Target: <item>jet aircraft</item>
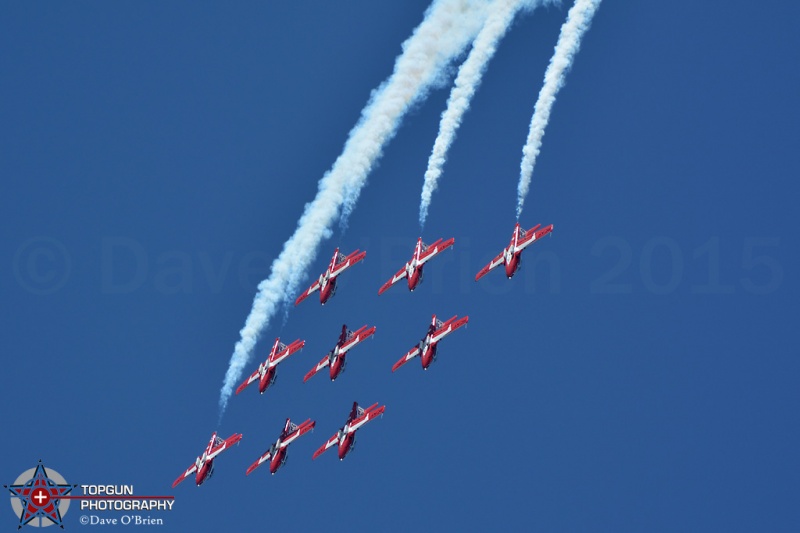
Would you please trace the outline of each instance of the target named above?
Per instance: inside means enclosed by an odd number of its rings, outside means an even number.
[[[268,359],[259,365],[258,369],[245,380],[236,390],[236,394],[242,392],[246,387],[259,380],[259,391],[262,395],[267,388],[275,382],[277,377],[276,372],[277,365],[294,353],[302,349],[305,345],[305,341],[299,339],[293,342],[288,346],[280,342],[280,338],[276,338],[270,353]]]
[[[322,446],[314,453],[312,459],[315,459],[331,447],[338,444],[338,454],[340,461],[355,447],[355,432],[367,423],[385,412],[385,405],[378,408],[378,402],[365,409],[358,406],[355,401],[345,425]]]
[[[430,365],[436,358],[438,344],[443,338],[462,326],[466,325],[469,319],[468,315],[458,320],[457,315],[444,322],[438,320],[434,314],[426,335],[417,346],[413,348],[392,366],[392,373],[415,357],[420,356],[423,370],[427,370]]]
[[[514,231],[509,245],[496,257],[487,265],[478,272],[475,278],[476,281],[501,264],[505,265],[506,274],[509,279],[513,276],[519,267],[521,262],[521,252],[528,246],[553,230],[552,224],[540,229],[541,223],[528,230],[522,230],[519,223],[516,223]]]
[[[334,381],[344,370],[346,362],[345,357],[349,350],[359,343],[375,333],[376,327],[363,326],[355,332],[348,330],[346,325],[343,325],[339,339],[333,349],[313,368],[306,374],[303,381],[306,382],[318,372],[326,367],[330,367],[329,373],[331,381]]]
[[[287,449],[289,445],[302,435],[312,430],[316,422],[309,419],[299,425],[294,424],[287,417],[283,430],[275,443],[251,465],[247,468],[246,475],[248,475],[266,461],[270,461],[269,467],[271,474],[275,474],[281,466],[285,465],[287,458]]]
[[[328,267],[313,284],[296,299],[295,305],[297,305],[314,292],[320,291],[320,301],[323,306],[335,293],[337,277],[348,268],[362,260],[366,255],[366,251],[361,252],[357,250],[347,256],[339,252],[339,248],[337,248],[334,253]]]
[[[406,277],[409,290],[413,292],[423,280],[423,268],[425,263],[442,251],[453,245],[455,241],[453,237],[446,241],[440,239],[430,245],[426,245],[420,236],[417,242],[412,258],[388,281],[379,289],[378,294],[381,294],[394,284]]]
[[[235,433],[228,438],[223,440],[214,432],[205,450],[202,455],[197,457],[195,463],[191,466],[178,478],[172,484],[173,488],[194,473],[196,485],[199,486],[213,475],[214,469],[213,461],[218,455],[240,441],[242,438],[242,434]]]

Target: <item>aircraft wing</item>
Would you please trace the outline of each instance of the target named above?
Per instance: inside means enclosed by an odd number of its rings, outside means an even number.
[[[339,439],[339,435],[338,432],[332,436],[326,443],[314,452],[312,459],[315,459],[327,450],[337,444]]]
[[[303,381],[306,382],[318,372],[328,366],[330,362],[327,353],[326,356],[313,368],[305,375]]]
[[[394,284],[403,279],[407,277],[406,267],[405,266],[400,270],[388,281],[382,285],[378,292],[379,295],[386,291],[390,287]]]
[[[339,354],[343,354],[360,342],[364,340],[374,334],[376,330],[374,326],[368,329],[367,330],[365,326],[343,344],[340,348]]]
[[[292,343],[288,346],[283,351],[278,353],[275,358],[271,360],[273,366],[278,364],[290,356],[303,348],[306,342],[298,339]]]
[[[286,447],[299,437],[312,430],[315,426],[315,422],[308,419],[297,427],[296,429],[281,440],[280,448]]]
[[[392,368],[392,372],[396,371],[400,367],[415,357],[420,354],[420,349],[418,345],[417,345],[403,356],[403,357],[394,364]]]
[[[272,450],[268,450],[262,455],[253,463],[247,468],[246,475],[248,475],[262,464],[267,461],[269,461],[272,457]]]
[[[469,317],[467,316],[455,321],[451,322],[451,321],[456,318],[455,316],[447,322],[445,326],[434,332],[431,338],[431,343],[436,343],[449,334],[468,323]]]
[[[477,274],[475,280],[477,281],[488,273],[488,272],[502,264],[504,260],[504,253],[502,252],[497,256],[487,265],[480,270]]]
[[[362,252],[356,250],[345,258],[344,260],[334,266],[329,277],[334,278],[340,274],[345,270],[350,267],[364,259],[366,255],[366,251]]]
[[[184,473],[173,482],[172,487],[174,488],[188,477],[195,473],[197,469],[196,464],[192,464],[192,466],[187,469]]]
[[[321,286],[319,280],[318,280],[313,284],[305,291],[300,295],[298,297],[295,302],[295,305],[297,305],[305,299],[311,294],[319,290]]]
[[[419,258],[419,262],[423,264],[439,253],[446,249],[454,244],[455,240],[456,239],[452,238],[446,241],[442,241],[442,239],[440,239],[433,244],[429,246],[425,251],[421,253]]]
[[[363,414],[354,420],[349,424],[350,431],[352,432],[357,430],[365,424],[383,414],[385,410],[385,405],[380,407],[376,408],[377,404],[375,404],[365,410]]]
[[[257,370],[240,384],[235,393],[238,394],[242,391],[248,386],[254,382],[260,380],[260,374],[259,370]]]
[[[519,250],[523,249],[537,240],[551,232],[552,232],[554,226],[551,224],[539,230],[540,224],[534,227],[527,231],[524,238],[517,242],[517,249]]]
[[[210,452],[207,455],[207,460],[211,460],[221,453],[235,444],[237,444],[242,438],[242,434],[234,434],[226,439],[216,446],[212,448]]]

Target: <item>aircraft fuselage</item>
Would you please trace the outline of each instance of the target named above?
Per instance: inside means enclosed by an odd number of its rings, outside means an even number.
[[[274,381],[276,373],[276,366],[272,366],[266,370],[260,380],[259,385],[259,391],[262,395],[265,391]]]
[[[421,282],[423,277],[422,272],[423,266],[421,265],[412,269],[411,274],[407,276],[408,287],[410,291],[414,291],[418,287]]]
[[[511,256],[505,263],[505,270],[506,274],[509,279],[513,277],[519,267],[521,251],[509,255]]]
[[[345,363],[345,354],[338,354],[334,359],[329,366],[330,380],[334,381],[344,369]]]
[[[421,361],[423,369],[427,370],[430,365],[434,360],[436,355],[437,344],[429,344],[423,351],[421,354]]]
[[[336,278],[329,278],[326,284],[321,288],[320,293],[320,301],[323,306],[332,296],[335,292]]]
[[[355,432],[348,432],[340,441],[338,447],[338,456],[340,460],[343,460],[350,451],[351,451],[354,446],[355,440]]]
[[[275,452],[273,456],[270,463],[270,470],[271,474],[275,474],[281,466],[285,463],[287,451],[287,447],[283,447],[278,449],[276,453]]]
[[[196,476],[196,485],[199,486],[210,477],[213,472],[213,458],[204,462],[201,467],[197,469]]]

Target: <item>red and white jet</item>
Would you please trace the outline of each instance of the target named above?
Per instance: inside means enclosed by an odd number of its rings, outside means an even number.
[[[446,336],[462,326],[467,324],[469,319],[468,315],[458,320],[457,315],[444,322],[437,320],[436,315],[434,314],[426,335],[417,346],[413,348],[394,364],[392,368],[393,372],[418,355],[420,356],[423,369],[427,370],[430,365],[436,358],[438,342]]]
[[[294,353],[302,349],[306,342],[298,339],[287,346],[287,345],[280,343],[280,338],[276,338],[268,359],[259,365],[258,369],[243,382],[236,390],[236,394],[238,394],[255,381],[259,381],[259,391],[262,395],[266,389],[276,381],[276,368],[278,364]]]
[[[334,381],[344,369],[346,362],[345,357],[347,352],[356,345],[375,333],[376,327],[363,326],[355,332],[348,330],[346,325],[343,325],[339,339],[335,347],[313,368],[306,374],[303,381],[306,382],[318,372],[326,367],[330,367],[330,375],[331,381]]]
[[[410,261],[388,281],[380,288],[378,294],[381,294],[394,284],[404,278],[407,279],[409,289],[412,293],[423,280],[423,267],[426,262],[442,251],[453,245],[455,241],[453,237],[446,241],[440,239],[430,245],[423,244],[421,236],[417,242],[414,253]]]
[[[274,475],[280,467],[284,465],[287,459],[287,448],[291,443],[304,434],[312,430],[316,422],[309,419],[299,425],[294,424],[287,418],[283,429],[277,441],[271,445],[269,449],[262,455],[251,465],[247,468],[246,475],[248,475],[266,461],[270,461],[270,472]]]
[[[242,434],[235,434],[224,440],[217,436],[215,431],[211,437],[210,441],[202,455],[198,456],[194,464],[190,467],[178,478],[173,482],[172,487],[175,487],[192,474],[196,472],[195,479],[196,485],[199,486],[213,475],[214,468],[213,461],[218,455],[240,441],[242,438]]]
[[[521,228],[517,222],[509,245],[496,257],[491,262],[478,272],[475,278],[476,281],[501,264],[505,264],[506,275],[510,279],[518,269],[521,261],[521,252],[528,246],[553,230],[552,224],[540,229],[541,223],[526,231]]]
[[[385,410],[385,405],[378,408],[378,402],[365,409],[358,406],[357,402],[354,402],[351,412],[345,425],[322,446],[314,453],[312,459],[316,459],[320,455],[338,443],[338,455],[340,460],[343,460],[348,453],[354,448],[355,442],[356,431],[371,420],[383,414]]]
[[[336,292],[336,277],[353,265],[364,259],[366,255],[366,251],[361,252],[357,250],[347,256],[339,252],[337,247],[327,269],[320,275],[319,279],[296,299],[295,305],[297,305],[314,292],[320,291],[320,301],[323,306]]]

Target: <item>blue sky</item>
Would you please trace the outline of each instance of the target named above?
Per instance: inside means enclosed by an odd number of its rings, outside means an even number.
[[[217,405],[222,377],[257,288],[337,154],[373,89],[390,74],[401,44],[421,20],[427,1],[246,3],[230,7],[207,3],[5,3],[0,10],[1,127],[0,266],[4,408],[0,476],[4,485],[41,459],[73,483],[132,483],[137,493],[175,494],[175,511],[164,516],[166,531],[285,528],[375,531],[508,529],[546,531],[797,531],[798,412],[797,247],[795,236],[799,77],[794,54],[800,42],[794,27],[800,8],[792,3],[603,2],[553,111],[521,223],[555,223],[554,235],[525,251],[523,270],[510,281],[497,271],[475,284],[473,275],[508,242],[513,225],[520,155],[538,90],[569,3],[519,17],[497,51],[455,142],[422,237],[456,237],[456,246],[427,267],[424,284],[412,294],[400,285],[378,298],[377,288],[408,259],[419,232],[417,211],[422,177],[448,91],[439,89],[409,114],[369,180],[346,232],[325,241],[310,276],[319,275],[335,247],[367,249],[367,259],[342,278],[338,293],[324,308],[311,298],[265,332],[257,353],[264,358],[273,338],[307,340],[305,349],[280,366],[276,386],[261,397],[253,389],[233,398],[219,426]],[[424,374],[416,361],[392,375],[390,366],[423,335],[431,314],[470,316],[470,325],[442,342],[437,362]],[[311,455],[344,421],[353,402],[387,404],[386,415],[361,431],[356,451],[341,463],[329,453],[312,462]],[[302,377],[334,344],[341,324],[378,326],[375,337],[350,353],[347,371],[334,384],[319,377],[303,385]],[[243,443],[220,458],[214,478],[201,487],[169,485],[194,460],[214,430],[244,433]],[[290,447],[288,464],[276,475],[243,472],[276,438],[286,417],[317,420],[316,430]],[[70,509],[65,528],[78,530],[80,511]],[[16,527],[8,504],[0,509],[1,522]]]

